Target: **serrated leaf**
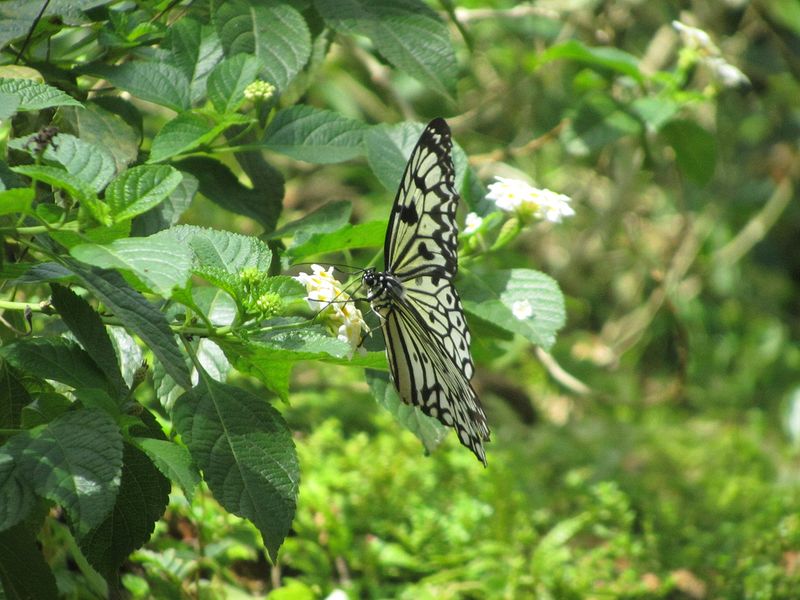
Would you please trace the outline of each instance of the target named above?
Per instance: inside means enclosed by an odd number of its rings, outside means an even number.
[[[70,248],[80,244],[90,242],[100,244],[106,244],[125,237],[130,233],[131,221],[122,221],[108,226],[98,226],[85,229],[79,233],[63,229],[58,231],[54,230],[50,232],[50,236],[60,244],[67,248]]]
[[[10,437],[6,443],[0,446],[0,532],[4,531],[15,525],[27,517],[36,501],[31,482],[19,467],[23,452],[30,442],[30,438],[27,432]]]
[[[177,223],[182,215],[190,206],[198,190],[199,183],[194,176],[186,172],[182,172],[183,177],[181,182],[175,190],[161,203],[145,213],[134,218],[131,228],[131,235],[139,237],[146,237],[164,230]]]
[[[374,221],[355,225],[347,225],[335,232],[312,235],[300,245],[290,247],[286,254],[296,259],[348,249],[376,247],[383,247],[385,235],[387,225],[385,221]]]
[[[0,533],[0,589],[4,593],[3,598],[58,598],[59,592],[53,572],[39,549],[39,544],[34,531],[24,524],[21,524]]]
[[[294,277],[284,276],[275,276],[267,278],[259,287],[259,290],[264,293],[269,292],[277,294],[286,301],[294,299],[305,298],[306,294],[305,286],[298,281]]]
[[[0,360],[0,428],[7,429],[15,428],[19,427],[21,419],[21,412],[24,406],[28,405],[31,401],[31,397],[18,376],[10,367],[6,361]]]
[[[714,174],[716,164],[717,150],[715,137],[695,122],[687,120],[671,120],[659,131],[674,150],[678,167],[689,179],[698,185],[703,186],[707,184]]]
[[[311,53],[311,36],[303,16],[294,8],[287,4],[271,0],[233,0],[221,4],[213,16],[213,21],[227,56],[234,56],[241,53],[252,55],[259,59],[264,66],[263,73],[265,78],[282,92],[305,65]]]
[[[405,122],[395,125],[380,125],[371,127],[364,135],[367,160],[372,170],[387,190],[394,194],[398,188],[406,163],[424,128],[420,123]],[[453,144],[453,156],[455,171],[455,185],[457,191],[461,188],[468,166],[468,160],[466,155],[454,139]]]
[[[352,210],[352,203],[348,201],[335,201],[326,204],[296,220],[288,223],[267,235],[267,239],[276,239],[293,236],[295,243],[299,243],[316,233],[328,233],[338,230],[348,223]]]
[[[6,93],[0,93],[0,119],[5,120],[10,118],[17,113],[19,106],[21,102],[21,98],[18,96]]]
[[[16,188],[0,191],[0,215],[10,214],[20,212],[26,212],[30,209],[35,193],[33,189],[25,187],[26,188]]]
[[[115,351],[104,325],[96,311],[82,298],[69,289],[53,282],[50,286],[52,291],[51,301],[64,322],[96,364],[103,372],[119,398],[125,394],[127,388],[120,372]]]
[[[644,82],[644,77],[639,68],[639,62],[636,57],[622,50],[612,47],[590,47],[577,40],[571,40],[552,46],[540,54],[537,59],[538,66],[554,60],[563,59],[576,61],[581,63],[612,70],[632,78],[639,82]]]
[[[64,280],[73,276],[71,272],[58,263],[44,262],[33,266],[28,269],[21,275],[14,280],[14,284],[19,284],[42,283],[59,280]]]
[[[324,164],[340,162],[363,155],[363,135],[367,128],[366,124],[331,111],[317,109],[310,106],[297,105],[278,112],[265,132],[263,145],[267,149],[287,155],[295,159],[313,163]]]
[[[65,260],[65,265],[82,280],[84,286],[103,302],[126,327],[141,338],[161,362],[167,372],[177,383],[186,389],[191,387],[189,372],[185,360],[178,347],[173,334],[162,313],[157,310],[138,292],[130,287],[120,274],[114,271],[106,271],[84,265],[72,259]]]
[[[105,193],[106,200],[116,221],[126,220],[143,213],[160,203],[173,192],[180,183],[182,178],[181,173],[172,167],[165,165],[140,165],[127,170],[122,173],[109,184]]]
[[[177,112],[181,112],[189,108],[190,102],[189,81],[179,69],[169,63],[161,62],[132,61],[117,65],[110,65],[94,64],[82,69],[86,74],[105,79],[116,87],[129,92],[140,99],[170,108]]]
[[[253,190],[242,185],[228,167],[215,160],[207,158],[191,158],[182,160],[177,166],[183,171],[188,172],[198,179],[200,186],[200,192],[210,200],[225,209],[254,219],[268,230],[272,230],[280,213],[283,194],[283,186],[258,187]]]
[[[527,269],[498,270],[481,276],[467,275],[458,283],[463,305],[466,311],[513,333],[519,333],[534,343],[547,350],[554,344],[556,332],[565,324],[564,298],[555,280],[542,273]],[[524,314],[523,309],[518,303],[527,303],[527,310],[531,310],[531,315],[520,319],[515,314]]]
[[[80,102],[55,87],[29,79],[5,78],[0,78],[0,93],[12,95],[20,98],[16,111],[33,111],[58,106],[83,106]]]
[[[264,400],[242,389],[216,382],[204,375],[197,387],[177,399],[173,412],[173,421],[215,497],[226,510],[251,521],[261,532],[265,545],[272,559],[276,559],[278,550],[288,532],[295,513],[299,479],[299,466],[290,430],[279,413]]]
[[[201,481],[196,467],[188,450],[184,447],[172,441],[138,437],[133,439],[134,443],[147,455],[166,478],[180,486],[187,499],[191,499],[197,486]]]
[[[167,39],[170,50],[171,62],[181,70],[190,82],[191,98],[193,103],[205,97],[206,87],[206,80],[213,69],[224,56],[220,41],[213,27],[202,25],[191,17],[185,16],[173,24],[169,29]]]
[[[162,161],[182,153],[185,153],[201,145],[209,143],[218,137],[231,124],[227,122],[215,122],[203,115],[190,111],[181,114],[165,124],[155,137],[152,144],[151,152],[148,162],[153,163]]]
[[[341,33],[364,35],[370,39],[380,54],[395,66],[441,94],[451,97],[455,90],[457,67],[455,54],[446,25],[430,7],[420,0],[315,0],[314,5],[327,24]]]
[[[71,524],[79,537],[102,522],[112,509],[119,488],[123,453],[122,435],[112,418],[104,412],[93,409],[85,409],[65,413],[42,429],[31,433],[31,440],[23,452],[20,468],[28,475],[37,493],[63,506],[70,518]]]
[[[90,564],[108,580],[112,580],[118,568],[132,552],[148,541],[168,503],[170,483],[154,465],[147,455],[136,447],[126,443],[124,447],[121,480],[112,511],[103,521],[79,540],[80,548]]]
[[[139,114],[139,128],[135,127],[120,115],[105,109],[95,102],[87,102],[84,109],[65,108],[60,110],[64,120],[81,140],[108,151],[113,156],[115,163],[115,172],[120,172],[136,159],[138,154],[141,122],[141,118]],[[118,98],[118,102],[132,110],[136,109]]]
[[[239,54],[219,63],[208,77],[207,88],[207,93],[216,110],[221,114],[235,112],[244,101],[244,89],[255,80],[262,66],[259,60],[251,55]]]
[[[109,381],[87,352],[74,341],[63,337],[36,337],[21,339],[0,348],[0,355],[15,368],[43,379],[55,380],[74,388],[88,388],[109,389]]]
[[[50,422],[74,406],[74,401],[61,394],[50,392],[40,392],[34,395],[34,400],[22,409],[22,426],[26,429],[31,429],[40,425],[44,425]]]
[[[63,168],[44,165],[22,165],[10,168],[14,172],[23,175],[65,191],[75,200],[82,203],[98,203],[96,195],[89,183],[80,177],[71,174]]]
[[[436,419],[426,415],[417,407],[403,403],[391,381],[388,373],[370,370],[366,370],[366,379],[375,400],[380,405],[392,414],[398,422],[415,435],[423,444],[427,452],[432,452],[439,446],[450,430]]]
[[[153,291],[165,299],[169,299],[174,288],[185,286],[191,274],[192,254],[189,247],[172,243],[168,240],[148,238],[122,238],[106,245],[84,244],[71,248],[70,253],[73,257],[85,263],[99,267],[129,270],[133,273]]]

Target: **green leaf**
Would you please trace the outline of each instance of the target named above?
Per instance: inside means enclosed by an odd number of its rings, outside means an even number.
[[[82,203],[98,203],[96,195],[89,183],[80,177],[71,174],[63,168],[44,165],[23,165],[10,168],[14,172],[23,175],[65,191],[75,200]]]
[[[110,183],[106,191],[105,197],[111,209],[111,213],[116,221],[126,220],[143,213],[157,205],[170,195],[181,182],[182,174],[171,166],[163,165],[140,165],[127,170],[122,173]]]
[[[429,6],[420,0],[315,0],[314,5],[327,24],[339,32],[354,35],[363,35],[369,38],[379,52],[392,64],[444,96],[450,97],[454,94],[457,75],[457,62],[447,26]]]
[[[74,406],[74,401],[61,394],[50,392],[40,392],[35,395],[34,400],[29,404],[23,408],[21,418],[23,428],[28,429],[49,423],[62,414]],[[86,388],[94,390],[97,388]]]
[[[352,203],[348,201],[335,201],[326,204],[296,220],[288,223],[266,236],[270,239],[278,239],[293,236],[294,242],[298,244],[308,239],[314,233],[328,233],[338,230],[348,223],[352,210]]]
[[[15,96],[20,99],[16,111],[35,111],[58,106],[83,106],[80,102],[55,87],[28,79],[21,79],[0,78],[0,93]]]
[[[404,404],[391,381],[388,373],[370,370],[366,370],[366,379],[375,400],[380,405],[392,414],[397,421],[421,440],[427,452],[433,452],[441,443],[450,430],[436,419],[425,415],[418,407]]]
[[[693,121],[685,120],[672,120],[662,127],[661,132],[665,139],[675,151],[677,165],[683,174],[690,180],[700,186],[706,185],[714,174],[717,155],[716,141],[713,135]]]
[[[139,237],[147,237],[175,225],[183,214],[190,206],[198,190],[199,183],[194,176],[186,172],[182,172],[183,177],[181,182],[175,190],[161,203],[133,220],[131,228],[131,235]]]
[[[101,244],[110,243],[118,239],[125,237],[129,234],[131,227],[131,221],[122,221],[109,226],[102,226],[92,227],[79,232],[65,230],[51,231],[50,236],[56,241],[67,248],[70,248],[80,244],[89,242]]]
[[[632,136],[639,135],[642,131],[642,123],[622,109],[614,99],[604,92],[597,92],[585,96],[569,123],[562,133],[562,141],[568,151],[575,156],[585,156],[602,150],[615,141],[625,136]]]
[[[17,113],[21,102],[21,98],[15,95],[6,93],[0,93],[0,119],[4,120],[9,119]]]
[[[34,189],[25,187],[27,188],[16,188],[0,191],[0,215],[10,214],[20,212],[28,212],[35,195]]]
[[[30,442],[29,434],[25,432],[12,437],[4,444],[0,446],[0,532],[4,531],[26,518],[35,504],[36,500],[32,485],[26,473],[22,472],[19,467],[23,452]]]
[[[31,397],[18,376],[5,360],[0,360],[0,428],[15,428],[20,425],[21,417],[21,412],[24,406],[28,405],[31,401]]]
[[[196,467],[188,450],[183,446],[171,441],[158,439],[137,437],[133,439],[134,443],[152,460],[155,465],[168,480],[173,481],[180,486],[187,499],[191,499],[197,486],[201,481]]]
[[[83,69],[86,74],[105,79],[116,87],[129,92],[139,98],[171,109],[179,113],[189,108],[190,104],[189,82],[185,75],[177,68],[169,63],[163,62],[132,61],[116,65],[93,64]]]
[[[365,123],[341,115],[332,111],[317,109],[309,106],[297,105],[277,112],[264,135],[264,148],[284,154],[298,160],[314,163],[325,164],[345,161],[363,155],[363,134],[368,129]]]
[[[203,376],[199,385],[176,400],[173,412],[173,421],[215,497],[226,510],[251,521],[260,530],[265,545],[273,561],[283,540],[288,533],[295,512],[299,478],[299,466],[290,430],[279,413],[263,399],[242,389],[215,382],[207,376]]]
[[[188,368],[163,314],[157,310],[138,292],[131,288],[119,273],[86,266],[69,258],[64,264],[83,281],[84,286],[103,302],[126,327],[141,338],[163,365],[167,373],[180,385],[186,389],[191,387]]]
[[[372,170],[386,189],[393,193],[398,189],[407,161],[421,134],[424,129],[424,125],[410,122],[405,122],[395,125],[380,125],[371,127],[364,135],[367,159]],[[455,170],[455,184],[456,190],[460,189],[468,168],[468,160],[466,155],[457,143],[453,140],[453,158]]]
[[[3,598],[28,598],[35,599],[56,598],[60,596],[52,570],[40,551],[35,533],[24,524],[20,524],[13,528],[0,532],[0,592],[4,593]]]
[[[383,247],[385,235],[387,225],[385,221],[374,221],[355,225],[347,225],[335,232],[314,234],[301,244],[288,249],[286,254],[296,259],[348,249],[376,247]]]
[[[590,47],[577,40],[570,40],[553,46],[539,54],[537,62],[539,66],[555,60],[566,59],[593,66],[611,70],[630,77],[639,82],[643,82],[645,78],[639,68],[639,62],[636,57],[617,48],[609,47]]]
[[[213,15],[213,21],[227,56],[234,56],[241,53],[252,55],[259,59],[264,66],[263,73],[265,78],[282,92],[308,61],[311,51],[311,36],[303,16],[294,8],[285,3],[274,0],[234,0],[222,3]]]
[[[564,298],[555,280],[542,273],[526,269],[497,270],[479,277],[471,274],[465,276],[459,286],[463,305],[466,311],[479,317],[512,333],[519,333],[535,344],[547,350],[554,344],[556,332],[565,324]],[[527,303],[532,311],[532,316],[520,319],[514,313],[515,303]]]
[[[210,26],[201,25],[198,21],[188,16],[184,16],[173,24],[169,29],[167,37],[167,44],[171,50],[170,54],[171,62],[181,70],[190,82],[191,99],[193,103],[202,99],[206,92],[206,82],[212,70],[224,56],[222,46],[214,28]]]
[[[121,480],[112,511],[103,521],[79,540],[80,548],[91,565],[109,581],[113,580],[119,567],[133,551],[147,542],[154,530],[155,525],[162,515],[168,503],[170,483],[153,464],[146,454],[134,446],[124,443]]]
[[[272,230],[280,213],[283,194],[282,179],[277,175],[282,185],[269,188],[250,189],[241,184],[228,167],[215,160],[207,158],[192,158],[182,160],[177,166],[183,171],[188,172],[198,179],[201,193],[210,200],[225,209],[254,219],[268,230]]]
[[[244,101],[244,89],[255,80],[262,66],[259,60],[252,55],[240,54],[222,61],[217,65],[208,78],[207,87],[208,96],[217,111],[224,114],[236,111]]]
[[[12,366],[21,371],[45,379],[55,380],[74,388],[95,388],[109,390],[109,381],[87,352],[74,341],[63,337],[35,337],[18,340],[0,348],[0,353]]]
[[[101,523],[112,509],[119,488],[123,454],[123,443],[122,436],[116,424],[108,414],[94,409],[85,409],[65,413],[42,429],[31,433],[31,440],[23,452],[20,467],[28,476],[38,494],[51,500],[64,507],[69,516],[73,529],[80,537]]]
[[[94,147],[102,148],[113,156],[115,163],[115,172],[120,172],[125,169],[127,165],[135,161],[138,155],[141,123],[141,116],[139,116],[139,125],[135,127],[123,119],[121,115],[105,109],[94,102],[87,102],[85,109],[66,108],[61,110],[64,120],[80,139]],[[116,107],[120,110],[124,107],[135,110],[131,105],[123,103],[121,107]],[[122,99],[116,99],[121,103]]]
[[[121,397],[127,392],[127,388],[120,372],[117,356],[105,327],[96,311],[82,298],[69,289],[56,283],[51,283],[51,301],[64,322],[96,364],[102,371],[117,393],[117,397]]]
[[[185,286],[191,274],[192,254],[189,247],[172,243],[169,240],[149,237],[120,239],[106,245],[84,244],[71,248],[70,252],[73,257],[85,263],[104,268],[124,269],[134,273],[152,291],[164,298],[169,299],[174,288]]]
[[[209,143],[215,139],[227,128],[232,124],[230,121],[216,122],[205,116],[189,111],[179,115],[174,119],[166,123],[154,138],[148,163],[159,162]]]

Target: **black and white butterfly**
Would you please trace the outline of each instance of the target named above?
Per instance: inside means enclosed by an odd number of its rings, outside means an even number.
[[[409,158],[391,212],[384,247],[385,272],[366,269],[362,279],[373,309],[382,317],[387,356],[394,385],[403,401],[419,407],[426,414],[455,429],[462,444],[467,447],[486,465],[483,442],[489,440],[489,431],[484,411],[470,382],[475,370],[470,352],[470,337],[459,297],[452,282],[457,270],[457,228],[455,220],[459,197],[455,189],[450,130],[444,119],[436,118],[427,125]]]

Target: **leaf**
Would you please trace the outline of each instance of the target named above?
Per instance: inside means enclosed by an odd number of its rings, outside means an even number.
[[[178,115],[175,119],[166,123],[154,138],[151,149],[151,153],[148,162],[152,163],[159,162],[180,154],[185,153],[199,146],[209,143],[218,137],[232,123],[227,121],[221,122],[214,122],[209,118],[194,112],[189,111]]]
[[[112,509],[120,483],[123,453],[122,436],[117,426],[109,415],[97,409],[84,409],[65,413],[42,429],[31,433],[31,440],[23,452],[20,469],[27,474],[37,493],[64,507],[69,516],[72,527],[79,537],[101,523]]]
[[[208,77],[207,88],[208,96],[217,111],[222,114],[235,112],[244,101],[244,89],[255,80],[262,66],[259,60],[251,55],[239,54],[219,63]]]
[[[366,379],[375,400],[380,405],[392,414],[398,422],[421,440],[427,452],[432,452],[440,445],[450,430],[436,419],[426,415],[417,407],[403,403],[391,381],[388,373],[370,370],[366,370]]]
[[[0,348],[0,354],[16,369],[43,379],[55,380],[74,388],[95,388],[109,390],[109,381],[87,352],[74,341],[63,337],[35,337],[20,339]]]
[[[188,450],[183,446],[171,441],[158,439],[137,437],[132,440],[147,455],[166,478],[180,486],[187,499],[191,499],[197,486],[201,481],[196,467]]]
[[[552,46],[538,55],[537,66],[559,59],[565,59],[611,70],[630,77],[641,83],[645,78],[639,68],[639,62],[636,57],[617,48],[609,47],[590,47],[577,40],[571,40]]]
[[[679,168],[689,180],[700,186],[706,185],[714,174],[717,155],[717,148],[715,139],[713,135],[693,121],[677,119],[668,122],[662,128],[660,132],[675,151],[676,161]]]
[[[189,279],[192,265],[192,254],[189,247],[172,243],[168,240],[148,238],[122,238],[106,245],[83,244],[70,248],[70,254],[82,262],[103,268],[110,268],[127,270],[135,274],[152,291],[166,299],[170,298],[173,290],[177,287],[184,287]]]
[[[140,165],[127,170],[122,173],[110,183],[104,196],[111,209],[111,213],[116,221],[126,220],[143,213],[160,203],[174,191],[181,182],[182,174],[171,166],[163,165]]]
[[[35,533],[24,524],[20,524],[13,528],[0,532],[0,592],[4,593],[3,598],[27,598],[38,599],[59,597],[59,592],[52,570],[40,551]]]
[[[92,64],[81,70],[86,74],[105,79],[114,86],[129,92],[139,98],[171,109],[179,113],[189,108],[190,104],[189,82],[185,75],[176,67],[166,62],[144,61],[133,61],[117,65]]]
[[[363,135],[367,128],[366,124],[331,111],[317,109],[310,106],[297,105],[278,112],[265,132],[263,145],[267,149],[284,154],[298,160],[321,164],[341,162],[363,155]]]
[[[213,21],[227,56],[234,56],[241,53],[253,55],[261,61],[265,78],[283,92],[307,62],[311,52],[311,36],[303,16],[294,8],[287,4],[271,0],[233,0],[221,4],[213,16]]]
[[[479,278],[471,274],[465,276],[459,286],[463,305],[466,311],[504,329],[513,333],[519,333],[532,342],[547,350],[554,344],[556,332],[565,324],[564,298],[555,280],[542,273],[526,269],[497,270]],[[533,314],[529,317],[520,319],[514,315],[515,303],[528,303]]]
[[[177,165],[182,171],[190,173],[199,180],[201,193],[210,200],[225,209],[252,218],[268,230],[272,230],[280,213],[283,194],[283,185],[252,189],[243,186],[229,168],[215,160],[207,158],[191,158],[182,160]]]
[[[58,106],[83,106],[80,102],[55,87],[29,79],[15,78],[0,78],[0,93],[15,96],[20,99],[16,111],[35,111]]]
[[[16,188],[0,191],[0,215],[12,214],[19,212],[28,212],[35,195],[34,189],[25,187],[27,188]]]
[[[122,221],[109,226],[101,226],[91,227],[80,232],[69,231],[65,229],[56,231],[51,231],[50,236],[60,244],[67,248],[70,248],[80,244],[89,242],[101,244],[110,243],[118,239],[125,237],[129,234],[131,227],[131,221]]]
[[[327,24],[339,32],[354,35],[363,35],[369,38],[380,54],[395,66],[446,97],[454,95],[457,72],[457,65],[454,51],[446,25],[430,7],[420,0],[315,0],[314,5]]]
[[[154,530],[155,525],[162,515],[168,503],[170,483],[156,468],[146,454],[134,446],[127,443],[123,445],[123,456],[121,480],[112,511],[103,522],[98,525],[79,540],[80,548],[90,564],[109,581],[113,581],[118,568],[132,552],[147,542]]]
[[[352,210],[352,203],[348,201],[335,201],[326,204],[296,220],[288,223],[267,235],[267,239],[278,239],[293,236],[295,244],[304,241],[314,233],[328,233],[338,230],[348,223]]]
[[[398,189],[407,161],[425,126],[419,123],[405,122],[393,126],[381,125],[371,127],[364,135],[367,159],[372,170],[387,190],[393,193]],[[455,171],[455,186],[457,191],[461,188],[468,166],[468,160],[464,152],[457,143],[453,140],[453,156]]]
[[[296,259],[348,249],[360,248],[379,247],[383,246],[387,226],[385,221],[375,221],[354,225],[347,225],[335,232],[315,234],[311,236],[300,245],[291,247],[287,251],[287,255]]]
[[[182,172],[183,179],[176,189],[160,204],[146,212],[134,218],[131,228],[131,235],[138,237],[147,237],[175,225],[183,214],[190,206],[198,190],[199,183],[195,177],[188,173]]]
[[[64,322],[95,363],[103,372],[119,398],[126,394],[127,388],[121,374],[117,360],[117,355],[112,344],[105,327],[96,311],[86,301],[71,290],[56,283],[51,283],[51,301]]]
[[[186,390],[191,387],[188,368],[175,340],[174,336],[162,313],[157,310],[138,292],[131,288],[119,274],[114,271],[104,271],[94,267],[89,267],[71,259],[67,259],[64,264],[83,281],[84,286],[103,302],[128,329],[139,336],[161,362],[169,375]]]
[[[98,203],[96,195],[88,182],[77,176],[71,174],[63,168],[44,165],[22,165],[10,168],[14,172],[23,175],[65,191],[75,200],[82,203]]]
[[[277,551],[288,532],[295,513],[299,479],[299,466],[290,430],[279,413],[264,400],[242,389],[216,382],[204,375],[197,387],[178,398],[173,411],[173,421],[215,497],[226,510],[251,521],[261,532],[265,545],[273,561],[277,558]]]
[[[0,532],[4,531],[20,522],[28,516],[36,503],[35,495],[29,478],[19,468],[21,458],[24,450],[31,441],[27,431],[10,438],[6,443],[0,446]]]
[[[576,156],[586,156],[594,152],[599,152],[615,141],[625,136],[637,136],[642,132],[642,123],[620,108],[617,102],[604,92],[587,94],[584,98],[562,134],[562,142],[570,153]]]
[[[191,17],[185,16],[175,22],[169,29],[167,37],[167,44],[170,48],[170,54],[171,62],[181,70],[190,82],[190,93],[192,103],[197,102],[205,96],[207,79],[213,69],[224,56],[220,41],[213,27],[202,25]]]
[[[115,163],[115,172],[120,172],[125,169],[127,165],[135,161],[138,153],[141,124],[140,115],[138,129],[123,119],[121,115],[109,111],[94,102],[87,102],[85,109],[66,108],[60,110],[64,120],[80,139],[94,147],[100,147],[107,151],[113,156]],[[131,110],[135,110],[132,106],[117,98],[120,103]],[[121,106],[116,108],[121,111]]]
[[[9,119],[17,113],[21,100],[19,96],[6,93],[0,93],[0,119],[5,120]]]
[[[17,428],[20,425],[22,408],[31,402],[31,398],[27,390],[18,376],[10,367],[6,361],[0,359],[0,428],[5,429]]]
[[[61,265],[53,262],[43,262],[35,265],[28,269],[25,273],[14,280],[15,284],[45,283],[47,282],[67,279],[73,276],[71,272]]]

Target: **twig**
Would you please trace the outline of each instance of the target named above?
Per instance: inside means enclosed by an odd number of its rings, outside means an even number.
[[[560,384],[572,392],[579,395],[584,396],[592,393],[592,389],[573,375],[568,372],[557,362],[553,356],[541,348],[537,346],[535,352],[538,359],[552,377]]]

